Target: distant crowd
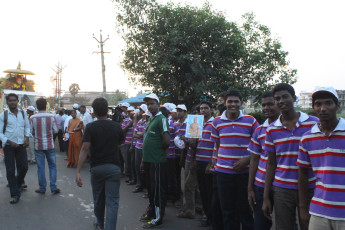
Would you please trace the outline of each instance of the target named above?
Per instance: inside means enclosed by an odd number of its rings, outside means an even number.
[[[345,228],[345,120],[336,116],[340,107],[337,93],[333,87],[318,87],[312,95],[312,106],[317,118],[294,109],[296,98],[294,87],[285,83],[279,83],[270,91],[263,93],[260,105],[267,121],[260,125],[253,116],[243,114],[241,107],[243,103],[241,92],[233,89],[220,94],[216,105],[205,100],[194,106],[192,113],[184,104],[162,103],[156,94],[148,94],[141,105],[136,108],[127,103],[123,103],[112,109],[104,98],[96,98],[89,113],[85,106],[75,104],[70,112],[61,110],[56,114],[46,113],[46,101],[43,97],[36,101],[36,108],[30,106],[24,111],[17,108],[18,96],[10,93],[6,98],[9,109],[0,114],[0,138],[4,152],[7,177],[11,197],[10,203],[15,204],[20,200],[21,190],[26,188],[24,179],[28,168],[28,161],[37,165],[39,187],[36,192],[42,194],[46,193],[45,158],[49,167],[50,190],[54,195],[61,192],[56,183],[56,165],[54,141],[57,136],[61,153],[67,151],[67,167],[77,167],[76,184],[82,186],[81,168],[87,160],[90,164],[91,182],[96,220],[93,226],[97,229],[116,230],[119,199],[120,178],[125,177],[126,184],[134,186],[132,193],[143,192],[143,197],[148,197],[148,205],[139,220],[143,222],[142,227],[146,229],[162,227],[168,201],[177,208],[176,217],[194,219],[197,212],[202,215],[199,226],[214,230],[271,230],[273,223],[277,230],[340,230]],[[187,133],[187,115],[203,115],[201,138],[191,138]]]

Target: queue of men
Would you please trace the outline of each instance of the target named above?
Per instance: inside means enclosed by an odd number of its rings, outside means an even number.
[[[213,105],[208,102],[201,102],[197,113],[204,116],[202,137],[198,139],[185,137],[187,110],[186,106],[166,103],[159,109],[167,120],[160,121],[160,129],[152,131],[149,124],[156,119],[157,111],[146,110],[144,103],[137,112],[128,104],[123,104],[121,108],[129,114],[125,119],[122,126],[126,136],[126,144],[135,146],[136,150],[133,156],[128,150],[132,146],[125,148],[124,157],[129,157],[125,166],[131,162],[137,162],[132,175],[127,169],[128,184],[136,184],[135,193],[143,191],[144,186],[148,190],[149,204],[140,220],[144,222],[143,228],[154,228],[163,226],[164,209],[166,202],[172,202],[177,208],[180,201],[184,204],[176,216],[180,218],[195,218],[196,208],[196,195],[199,191],[204,215],[200,225],[215,230],[221,229],[270,230],[273,224],[278,230],[304,229],[345,229],[344,187],[345,181],[344,173],[345,159],[343,141],[345,132],[344,119],[336,116],[339,105],[337,92],[331,87],[317,88],[312,96],[316,117],[295,110],[296,95],[293,86],[280,82],[269,92],[263,93],[261,104],[266,120],[261,126],[254,117],[242,113],[241,108],[243,102],[241,93],[234,89],[222,94],[216,111],[217,117],[213,117]],[[154,101],[158,110],[159,99],[155,94],[147,96]],[[184,167],[184,184],[181,190],[181,167]],[[161,142],[150,142],[150,135],[156,135]],[[140,158],[144,167],[137,167]],[[177,136],[182,142],[174,142]],[[161,150],[163,146],[164,152],[164,160]],[[166,134],[169,134],[169,145]]]
[[[115,229],[119,198],[120,175],[123,170],[128,185],[134,185],[133,193],[148,191],[143,195],[148,198],[148,205],[140,219],[145,229],[163,227],[166,203],[170,202],[181,210],[176,212],[177,218],[194,218],[197,210],[197,194],[200,194],[203,216],[200,226],[216,230],[270,230],[274,224],[277,230],[293,230],[299,228],[303,230],[336,230],[345,229],[345,141],[345,119],[336,117],[339,106],[338,95],[332,87],[318,87],[312,95],[312,106],[317,117],[311,116],[295,109],[296,95],[293,87],[285,83],[278,83],[272,90],[262,95],[261,104],[266,120],[261,126],[254,117],[242,113],[243,98],[238,90],[230,90],[221,94],[215,112],[212,104],[207,101],[201,101],[195,113],[204,116],[204,121],[201,138],[186,138],[186,131],[188,110],[184,104],[165,103],[161,107],[158,95],[150,94],[145,97],[142,105],[137,109],[124,102],[120,107],[125,115],[121,125],[107,118],[107,103],[105,99],[96,99],[93,104],[98,122],[90,121],[86,127],[77,170],[76,181],[78,185],[82,186],[80,170],[87,157],[90,156],[91,174],[91,181],[94,197],[96,221],[94,226],[98,229]],[[46,102],[43,98],[37,101],[38,114],[31,116],[29,121],[25,112],[17,108],[18,98],[15,94],[6,97],[9,110],[0,114],[0,137],[5,154],[6,171],[11,195],[10,204],[18,203],[27,169],[26,148],[29,144],[29,137],[34,136],[34,146],[38,172],[39,189],[35,191],[44,194],[46,190],[46,182],[43,165],[46,157],[49,165],[51,193],[56,194],[61,191],[56,185],[56,173],[53,134],[58,132],[65,120],[44,113]],[[125,165],[121,171],[120,151]]]

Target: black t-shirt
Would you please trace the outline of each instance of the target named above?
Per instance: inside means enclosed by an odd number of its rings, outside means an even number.
[[[121,127],[119,123],[109,120],[98,120],[87,124],[83,138],[82,142],[91,142],[91,147],[90,162],[91,168],[98,165],[107,164],[115,164],[120,166],[120,156],[119,145],[124,141],[124,135]]]

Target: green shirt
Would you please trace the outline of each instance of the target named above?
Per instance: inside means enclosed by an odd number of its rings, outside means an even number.
[[[163,147],[163,135],[164,131],[169,133],[169,126],[167,118],[162,114],[160,112],[156,114],[156,115],[151,121],[151,117],[146,126],[145,136],[144,136],[142,152],[143,150],[143,162],[157,163],[161,163],[166,161],[166,152]]]

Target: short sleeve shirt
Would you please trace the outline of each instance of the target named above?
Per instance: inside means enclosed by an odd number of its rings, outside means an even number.
[[[167,157],[166,154],[165,150],[163,147],[163,136],[164,132],[168,132],[169,134],[169,128],[168,119],[160,112],[158,113],[157,113],[155,117],[149,119],[146,126],[146,131],[143,143],[143,162],[157,163],[161,163],[166,162]]]
[[[226,110],[220,117],[215,118],[212,122],[212,129],[211,140],[219,143],[219,146],[215,171],[223,173],[236,174],[241,174],[249,172],[249,165],[243,170],[239,172],[236,171],[232,168],[237,161],[250,155],[250,153],[247,149],[253,133],[258,126],[258,123],[254,117],[240,113],[239,117],[235,120],[231,120],[226,117]]]
[[[300,142],[297,164],[300,167],[312,168],[313,171],[316,177],[316,184],[313,197],[310,204],[310,214],[334,220],[338,220],[345,221],[345,140],[345,120],[341,118],[335,130],[328,136],[320,131],[318,124],[314,125],[311,130],[304,134]]]
[[[109,120],[98,120],[87,124],[83,138],[82,142],[90,142],[91,146],[91,151],[90,162],[91,168],[95,166],[106,164],[114,164],[120,166],[120,157],[119,146],[123,141],[124,138],[122,129],[119,123]]]
[[[273,185],[278,187],[298,190],[298,167],[296,163],[298,155],[299,149],[299,143],[301,138],[303,134],[310,130],[313,125],[319,121],[317,117],[310,116],[304,113],[300,112],[300,116],[293,130],[288,129],[287,127],[283,126],[280,120],[280,117],[267,128],[266,133],[264,150],[268,152],[276,153],[276,158],[277,166],[275,172],[275,176],[274,180]],[[310,169],[309,178],[309,188],[314,188],[316,179],[314,176],[312,171]]]

